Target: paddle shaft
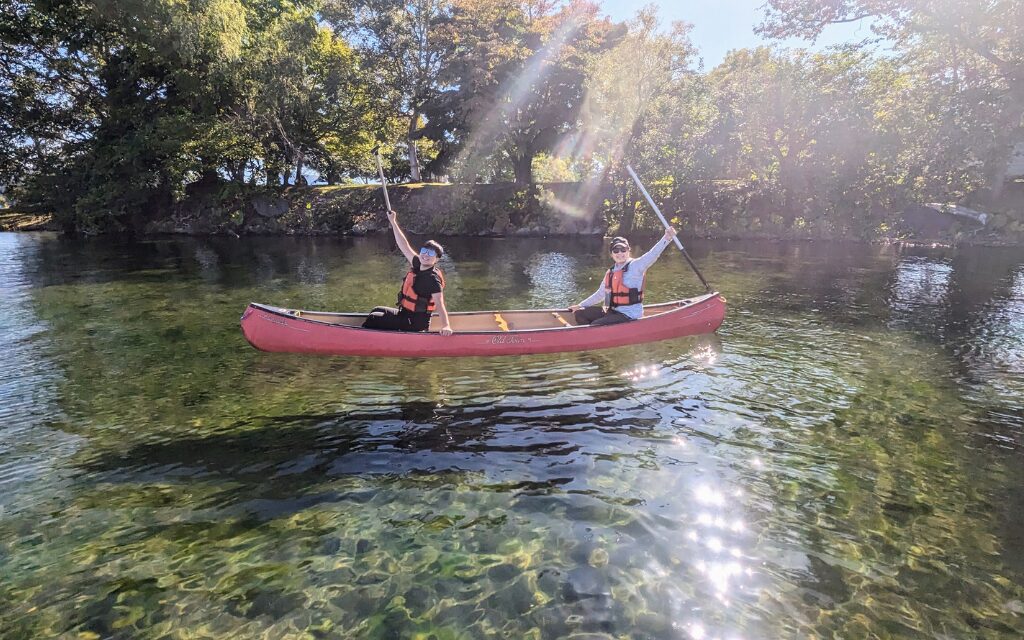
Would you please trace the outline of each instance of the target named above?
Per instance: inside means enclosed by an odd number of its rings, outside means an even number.
[[[387,211],[391,212],[391,207],[387,189],[387,182],[383,170],[379,152],[379,147],[375,147],[373,151],[375,157],[376,163],[381,180],[384,198]]]
[[[651,197],[635,172],[631,166],[626,165],[626,169],[666,229],[670,226],[660,210]],[[673,237],[676,245],[682,253],[689,265],[693,270],[709,292],[711,287],[688,254],[677,235]]]

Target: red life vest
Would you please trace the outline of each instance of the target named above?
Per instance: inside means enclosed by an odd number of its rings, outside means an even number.
[[[420,296],[414,291],[413,286],[417,272],[411,269],[406,275],[400,292],[398,298],[397,306],[401,309],[411,312],[425,312],[432,313],[436,307],[432,295],[426,296]],[[433,270],[437,275],[440,281],[442,290],[443,291],[445,284],[443,273],[440,269],[434,268]]]
[[[624,306],[642,303],[643,299],[643,290],[646,280],[646,272],[640,289],[626,287],[623,281],[623,277],[628,270],[632,261],[628,261],[619,272],[610,268],[606,274],[605,287],[611,292],[606,297],[606,306],[611,309],[617,306]]]

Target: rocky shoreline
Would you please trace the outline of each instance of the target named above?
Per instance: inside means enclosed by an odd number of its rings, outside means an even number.
[[[390,200],[407,230],[417,234],[478,237],[606,235],[610,230],[608,221],[618,218],[613,196],[596,183],[559,183],[527,186],[515,184],[439,184],[419,183],[389,186]],[[241,189],[233,198],[194,196],[175,206],[168,214],[143,224],[142,235],[225,235],[362,236],[388,232],[380,186],[368,185],[293,187],[278,191]],[[968,244],[994,246],[1015,246],[1024,243],[1017,233],[1004,233],[1003,214],[988,218],[989,224],[950,213],[947,208],[932,205],[912,207],[903,212],[904,228],[870,238],[816,230],[782,229],[768,225],[737,229],[696,225],[682,212],[681,232],[692,237],[743,240],[869,241],[921,245]],[[756,206],[742,186],[729,183],[688,190],[689,200],[679,205],[695,211],[741,212],[748,217]],[[0,231],[61,230],[53,216],[0,209]]]
[[[0,210],[0,231],[12,232],[15,231],[58,231],[59,227],[54,220],[53,216],[49,214],[41,214],[23,213],[15,211]]]

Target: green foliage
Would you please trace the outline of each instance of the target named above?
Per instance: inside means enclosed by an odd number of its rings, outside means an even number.
[[[613,44],[616,33],[609,21],[599,18],[597,6],[585,3],[542,3],[505,0],[461,0],[453,7],[449,37],[456,44],[440,75],[446,88],[423,107],[428,119],[426,134],[444,142],[436,165],[452,171],[467,181],[511,176],[518,183],[533,183],[533,159],[540,153],[554,149],[576,129],[584,99],[584,87],[589,60]]]
[[[420,165],[425,161],[429,164],[437,155],[436,146],[422,135],[424,105],[437,97],[440,90],[440,73],[449,59],[455,42],[447,36],[453,7],[449,0],[364,0],[356,5],[353,13],[344,2],[328,2],[327,20],[339,30],[350,35],[358,45],[364,72],[374,78],[379,95],[387,102],[390,113],[404,124],[404,131],[395,131],[387,139],[403,138],[405,159],[402,175],[417,181],[421,178]]]
[[[557,182],[578,182],[581,178],[580,172],[574,169],[568,158],[553,156],[546,153],[540,153],[533,160],[533,175],[538,184]]]
[[[469,182],[580,182],[582,191],[599,182],[609,224],[624,232],[658,227],[624,168],[633,165],[667,213],[692,233],[869,237],[898,227],[900,211],[910,202],[977,202],[993,211],[1016,211],[1019,205],[1001,198],[1010,144],[1024,137],[1024,55],[1019,3],[1000,0],[977,7],[965,0],[846,0],[830,3],[770,0],[763,32],[775,36],[814,36],[828,23],[869,15],[873,29],[893,47],[880,56],[853,45],[821,53],[763,48],[733,51],[715,70],[703,71],[685,23],[662,27],[650,7],[625,24],[613,24],[586,0],[360,0],[105,0],[56,3],[49,0],[8,0],[0,17],[0,183],[9,202],[26,212],[54,212],[64,228],[85,232],[140,229],[191,201],[218,212],[243,206],[236,185],[278,187],[304,183],[309,169],[330,185],[377,176],[371,149],[380,144],[386,174],[393,182],[428,174]],[[487,228],[490,216],[485,218],[459,228]],[[510,221],[527,225],[531,214]]]
[[[45,2],[22,2],[3,18],[3,55],[13,61],[0,75],[0,91],[14,99],[0,115],[8,135],[16,142],[14,155],[0,164],[0,179],[13,186],[19,201],[28,207],[55,211],[66,227],[84,231],[136,228],[192,193],[216,192],[224,181],[242,182],[263,177],[272,185],[309,163],[333,179],[359,169],[358,161],[372,144],[370,132],[386,115],[373,105],[373,92],[358,69],[358,62],[349,45],[318,24],[314,4],[224,0],[143,3],[111,0],[90,5],[69,5],[56,12]]]
[[[950,176],[949,188],[961,191],[963,174],[982,176],[967,187],[985,182],[980,197],[997,205],[1005,183],[1010,149],[1024,138],[1024,9],[1018,0],[993,0],[981,3],[971,0],[848,0],[825,3],[808,0],[768,0],[767,19],[761,31],[776,37],[794,36],[814,38],[830,23],[865,20],[874,32],[889,42],[916,85],[925,87],[923,94],[900,96],[900,107],[913,107],[913,98],[924,98],[925,103],[937,108],[927,113],[930,126],[915,132],[925,137],[938,132],[945,154],[934,154],[940,163],[959,162],[961,176],[943,166],[940,175]]]

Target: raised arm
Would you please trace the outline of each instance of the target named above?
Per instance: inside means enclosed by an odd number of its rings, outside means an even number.
[[[670,243],[677,233],[674,228],[668,227],[662,237],[650,250],[638,258],[633,260],[633,264],[637,267],[644,270],[648,269],[660,256]]]
[[[397,216],[396,212],[392,210],[387,212],[387,217],[390,224],[398,247],[410,263],[417,254],[412,248],[404,233],[399,226],[397,222]]]

